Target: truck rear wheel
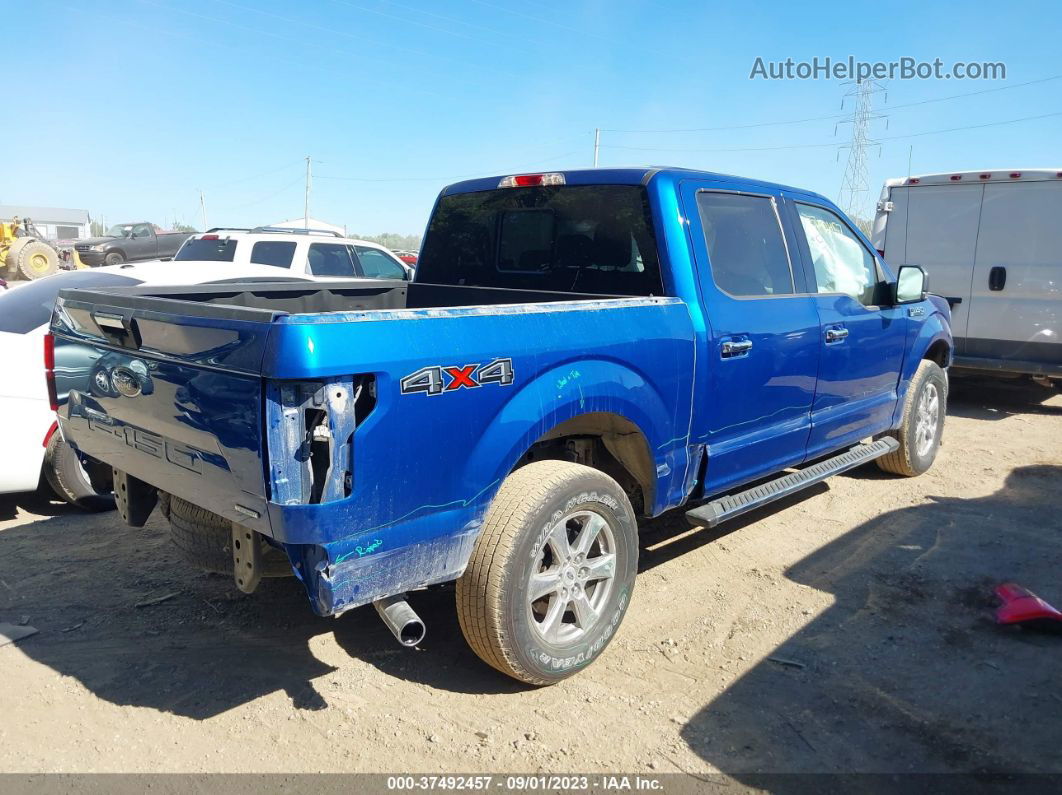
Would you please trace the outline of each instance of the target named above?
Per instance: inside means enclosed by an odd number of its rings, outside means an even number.
[[[232,549],[232,523],[223,517],[192,504],[176,496],[170,496],[168,509],[172,541],[188,562],[206,571],[232,576],[234,568]],[[262,559],[263,577],[277,577],[290,576],[292,572],[287,556],[275,548],[267,546]]]
[[[466,571],[457,582],[456,597],[459,621],[466,640],[481,659],[506,674],[528,684],[548,685],[569,677],[596,659],[613,637],[630,602],[637,568],[638,542],[636,518],[626,493],[612,477],[590,467],[562,461],[539,461],[524,466],[506,478],[489,509]]]
[[[920,475],[930,468],[938,452],[945,419],[948,391],[947,377],[941,367],[931,360],[922,360],[909,386],[905,399],[901,426],[895,435],[900,445],[896,451],[877,459],[878,466],[884,471],[909,477]]]

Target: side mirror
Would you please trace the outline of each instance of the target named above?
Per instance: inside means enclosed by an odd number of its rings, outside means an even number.
[[[896,284],[894,288],[894,304],[916,303],[925,299],[928,287],[928,279],[922,268],[916,265],[905,265],[900,267]]]

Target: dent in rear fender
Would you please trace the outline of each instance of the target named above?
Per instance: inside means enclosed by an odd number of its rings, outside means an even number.
[[[659,371],[669,371],[675,377],[658,386],[630,367],[615,361],[595,359],[577,359],[547,370],[525,385],[507,401],[468,454],[463,479],[467,483],[489,471],[498,486],[534,442],[565,421],[589,413],[611,413],[628,420],[638,427],[647,442],[656,477],[652,510],[654,514],[682,501],[686,493],[691,451],[688,445],[691,406],[692,364],[692,343],[671,350],[672,360],[657,362]]]

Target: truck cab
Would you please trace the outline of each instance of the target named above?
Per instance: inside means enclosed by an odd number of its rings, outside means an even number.
[[[424,631],[405,594],[455,579],[458,616],[466,639],[485,662],[524,682],[549,685],[595,660],[616,633],[634,590],[638,521],[681,506],[694,526],[711,526],[872,460],[889,473],[914,477],[931,467],[942,437],[952,345],[948,304],[925,291],[925,274],[915,265],[893,271],[838,208],[818,194],[754,180],[682,169],[636,168],[505,175],[457,183],[442,190],[430,217],[414,280],[62,292],[51,326],[56,350],[83,348],[94,369],[74,374],[59,416],[65,439],[114,468],[118,507],[128,522],[140,526],[157,506],[170,520],[175,543],[205,568],[231,573],[238,588],[251,592],[266,573],[291,572],[302,581],[314,612],[331,616],[371,602],[402,644],[415,645]]]

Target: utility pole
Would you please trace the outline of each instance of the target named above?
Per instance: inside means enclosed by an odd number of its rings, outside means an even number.
[[[311,165],[311,157],[306,155],[306,171],[305,190],[304,213],[304,227],[308,229],[309,213],[309,207],[311,187],[312,178]]]
[[[886,117],[882,114],[873,114],[872,109],[873,95],[886,91],[884,85],[876,80],[858,79],[844,84],[852,86],[844,97],[855,97],[855,107],[851,119],[841,123],[851,123],[852,131],[848,158],[837,203],[850,217],[861,217],[869,189],[866,151],[869,147],[880,145],[869,137],[870,125],[873,120]]]
[[[201,210],[203,227],[204,232],[208,229],[207,216],[204,195],[202,190],[200,190],[199,194]]]
[[[594,149],[594,153],[593,164],[595,168],[598,167],[599,154],[600,136],[600,128],[595,128]]]

